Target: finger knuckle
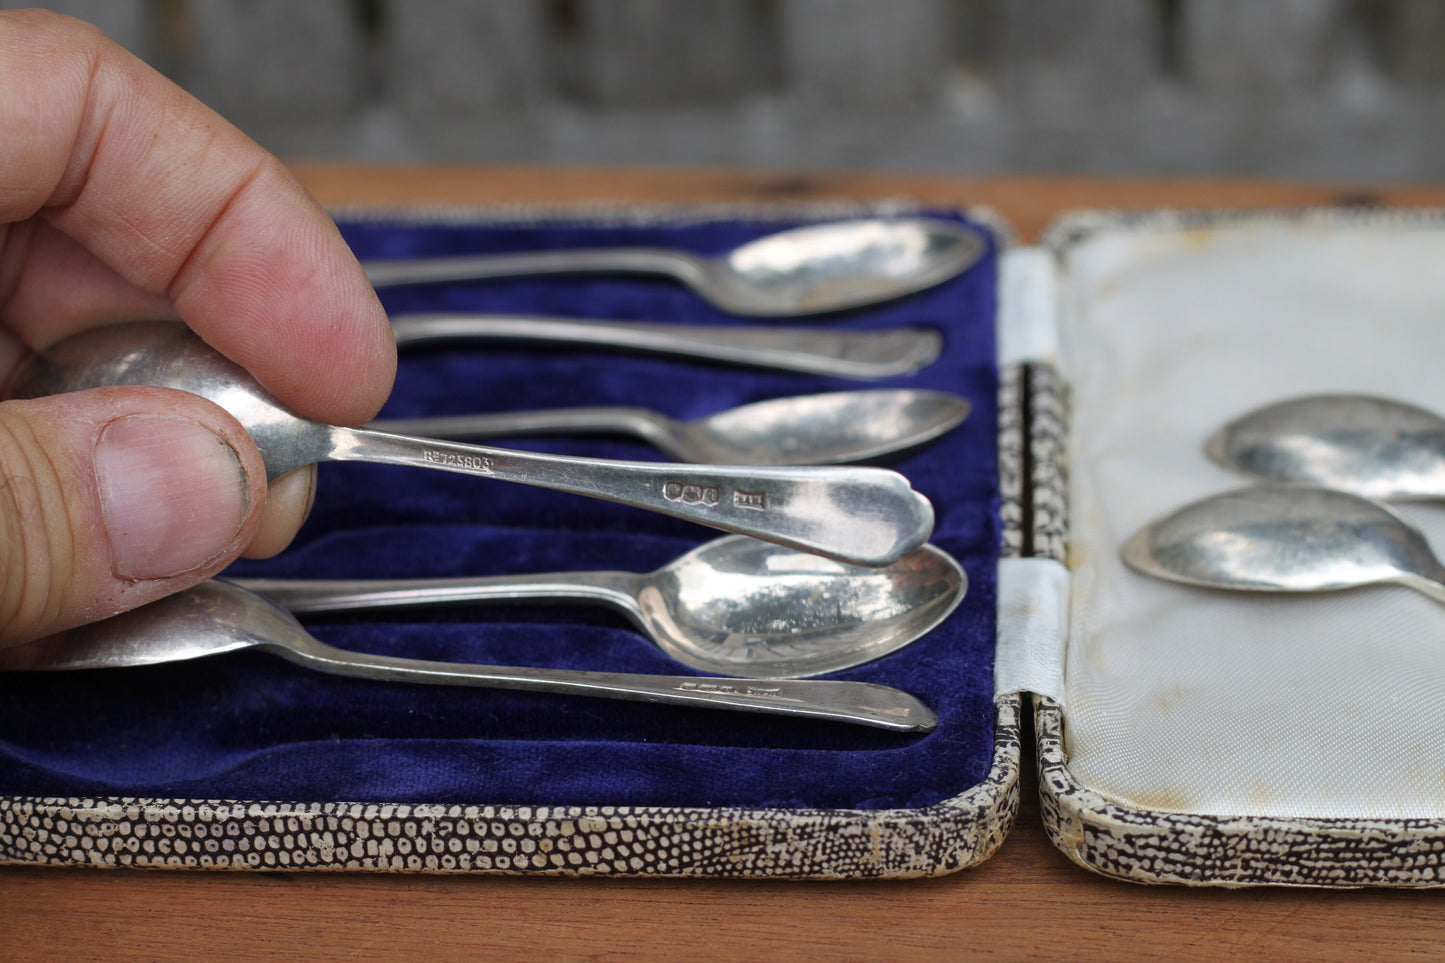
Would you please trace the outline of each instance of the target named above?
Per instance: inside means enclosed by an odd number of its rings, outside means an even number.
[[[76,550],[70,529],[59,471],[26,422],[0,410],[0,638],[15,640],[33,635],[36,629],[51,623],[65,606],[71,589],[64,575],[73,568]]]

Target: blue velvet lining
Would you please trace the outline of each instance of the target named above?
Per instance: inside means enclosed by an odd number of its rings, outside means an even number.
[[[835,677],[899,685],[938,710],[942,725],[929,736],[902,736],[849,726],[572,697],[375,683],[316,674],[265,654],[241,653],[170,666],[48,675],[0,675],[0,794],[525,804],[918,808],[960,793],[986,776],[992,752],[995,567],[999,542],[994,344],[995,254],[955,281],[885,307],[802,323],[859,329],[928,324],[947,334],[943,359],[921,373],[883,383],[959,391],[975,405],[967,422],[936,443],[884,462],[908,475],[938,509],[934,542],[961,560],[972,582],[966,599],[948,623],[908,649]],[[232,573],[339,577],[477,574],[574,569],[652,570],[713,535],[691,523],[560,493],[438,472],[353,464],[324,464],[314,513],[293,548],[267,563],[237,563]],[[644,404],[685,419],[769,397],[862,387],[856,382],[600,352],[495,346],[415,350],[404,356],[388,416],[594,404]],[[313,620],[314,633],[337,646],[435,659],[684,674],[616,614],[588,607],[527,605]],[[601,245],[662,245],[713,253],[789,224],[737,217],[614,223],[591,219],[502,222],[367,220],[341,224],[360,257]],[[599,277],[420,286],[383,292],[391,313],[455,309],[714,324],[769,324],[728,318],[667,280]],[[658,458],[651,449],[622,439],[515,439],[512,446],[612,457]]]

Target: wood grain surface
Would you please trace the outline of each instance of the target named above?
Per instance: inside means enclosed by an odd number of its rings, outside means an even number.
[[[1245,959],[1359,960],[1437,958],[1445,954],[1445,893],[1411,891],[1211,890],[1139,886],[1106,880],[1074,865],[1048,843],[1039,822],[1035,780],[1026,770],[1019,823],[997,855],[977,869],[927,881],[820,883],[238,873],[0,868],[0,960],[175,959],[427,960],[550,959],[940,960],[965,958],[1110,960]],[[721,171],[549,171],[537,169],[379,169],[297,164],[305,184],[328,205],[733,201],[908,197],[944,204],[991,206],[1028,238],[1062,210],[1093,208],[1351,205],[1445,206],[1445,187],[1308,186],[1259,182],[1128,181],[742,173]]]

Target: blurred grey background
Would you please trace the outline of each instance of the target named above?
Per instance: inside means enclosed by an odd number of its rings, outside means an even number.
[[[89,19],[284,157],[365,161],[728,166],[972,174],[1246,175],[1335,180],[1438,181],[1445,173],[1445,3],[1439,0],[59,0],[41,5]]]

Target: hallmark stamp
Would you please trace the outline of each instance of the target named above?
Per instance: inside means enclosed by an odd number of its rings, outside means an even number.
[[[766,697],[775,697],[783,695],[780,687],[769,687],[744,683],[721,683],[688,681],[681,683],[675,687],[677,691],[690,692],[702,692],[728,695],[729,694]]]
[[[716,506],[720,501],[720,494],[718,488],[699,484],[671,481],[664,483],[663,494],[668,500],[681,502],[689,504],[701,504],[709,506]]]
[[[764,491],[750,492],[736,489],[733,494],[733,502],[735,507],[761,511],[766,510],[766,496]]]

